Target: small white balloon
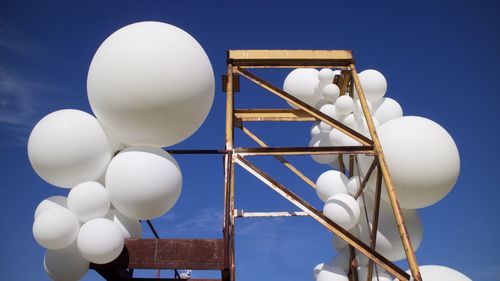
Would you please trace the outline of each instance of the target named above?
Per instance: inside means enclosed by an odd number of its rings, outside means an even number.
[[[318,124],[314,124],[311,128],[310,133],[311,138],[316,138],[314,137],[320,136],[318,135],[322,132],[321,131],[319,127],[319,123],[316,123]]]
[[[40,214],[36,219],[33,225],[33,234],[36,241],[43,247],[55,250],[67,247],[73,243],[78,235],[79,227],[78,219],[68,210],[64,208],[52,208]]]
[[[347,181],[347,177],[342,173],[336,170],[330,170],[321,174],[316,181],[316,191],[319,198],[324,202],[333,195],[341,193],[347,193],[346,188]]]
[[[329,265],[335,268],[338,268],[344,271],[344,272],[348,272],[350,268],[350,262],[351,262],[350,258],[349,251],[341,251],[336,253],[338,254],[330,261]]]
[[[353,110],[353,100],[350,96],[346,95],[342,95],[344,96],[340,96],[335,102],[335,105],[336,111],[338,115],[346,115],[350,114]]]
[[[321,107],[327,104],[330,104],[331,102],[327,100],[323,99],[321,99],[314,104],[314,108],[319,110]]]
[[[359,221],[360,217],[360,208],[356,200],[351,196],[345,193],[339,193],[332,196],[326,200],[323,210],[324,215],[345,229],[348,230],[352,229]]]
[[[169,146],[180,142],[194,133],[201,125],[209,113],[213,100],[215,88],[214,74],[210,60],[200,44],[187,32],[170,24],[149,21],[130,24],[114,32],[100,45],[93,58],[88,71],[87,84],[88,98],[93,111],[102,124],[121,142],[131,145]]]
[[[314,138],[312,138],[309,144],[310,147],[318,147],[331,146],[329,139],[328,133],[321,133],[318,137]],[[317,155],[311,155],[312,159],[316,162],[320,164],[328,164],[333,162],[337,160],[337,155],[329,154],[321,154]]]
[[[52,112],[40,120],[33,129],[28,140],[28,154],[30,162],[33,168],[40,177],[49,183],[59,187],[70,188],[82,182],[96,180],[103,174],[112,156],[112,148],[104,131],[97,120],[91,115],[83,111],[68,109]]]
[[[325,267],[325,263],[321,263],[317,265],[313,268],[313,276],[315,280],[317,277],[317,276],[321,270]]]
[[[335,84],[326,84],[322,89],[322,95],[324,99],[333,103],[334,103],[339,96],[340,95],[340,91],[339,87]]]
[[[345,125],[352,129],[356,130],[357,129],[356,120],[354,114],[351,113],[341,119],[341,122]]]
[[[106,174],[106,187],[110,195],[111,201],[115,208],[128,217],[135,219],[152,219],[163,215],[172,208],[177,201],[180,195],[182,187],[182,175],[179,167],[175,159],[161,148],[157,148],[145,146],[128,147],[112,159]]]
[[[116,224],[117,224],[122,232],[124,239],[133,238],[142,238],[142,227],[139,221],[135,219],[130,218],[122,214],[115,209],[111,209],[105,217],[107,219],[112,220]]]
[[[398,118],[403,116],[403,112],[402,108],[398,102],[390,98],[385,97],[377,101],[374,106],[374,112],[373,114],[376,119],[382,124],[390,120]]]
[[[306,68],[298,68],[290,72],[285,79],[283,87],[284,91],[308,104],[308,105],[313,106],[322,98],[316,91],[319,81],[318,74],[318,70],[314,69]]]
[[[67,198],[64,196],[52,196],[47,198],[40,202],[35,211],[34,219],[35,217],[35,219],[42,213],[50,209],[55,208],[63,208],[63,209],[67,208]]]
[[[351,177],[348,181],[346,188],[347,192],[352,196],[353,196],[357,193],[361,183],[359,180],[359,177]]]
[[[326,123],[322,121],[319,124],[319,128],[322,133],[329,133],[333,128],[329,125]]]
[[[320,108],[320,112],[321,112],[330,117],[334,119],[337,118],[336,109],[335,111],[335,106],[332,104],[325,104]]]
[[[318,74],[318,79],[319,77],[320,82],[324,82],[333,83],[334,76],[335,76],[334,72],[332,69],[324,68],[320,70]]]
[[[348,278],[346,272],[339,268],[328,265],[325,265],[321,271],[317,274],[316,281],[348,281]]]
[[[113,221],[103,218],[96,218],[83,224],[78,235],[77,244],[80,252],[88,261],[98,264],[103,264],[111,262],[119,256],[123,249],[124,245],[124,239],[121,229]]]
[[[374,269],[372,280],[370,281],[391,281],[393,280],[392,276],[385,272],[378,271],[378,273],[377,275],[375,270]]]
[[[332,129],[329,133],[329,140],[332,146],[341,146],[343,142],[343,140],[346,136],[345,134],[340,131],[336,129]]]
[[[46,272],[53,281],[76,281],[81,279],[87,272],[90,264],[80,253],[75,242],[65,248],[57,250],[47,250],[44,257],[44,267]]]
[[[353,108],[353,114],[357,117],[364,117],[364,113],[362,109],[361,101],[358,99],[357,99]],[[372,103],[370,100],[366,100],[369,111],[372,116],[374,112]]]
[[[99,182],[86,182],[78,185],[71,189],[68,195],[68,209],[73,212],[78,219],[82,222],[84,222],[95,218],[102,217],[109,211],[110,205],[110,198],[106,189]]]
[[[383,74],[376,70],[370,69],[362,71],[359,75],[359,79],[364,93],[367,99],[375,102],[384,96],[386,92],[387,88],[387,82]],[[356,90],[355,92],[356,96],[357,94]]]

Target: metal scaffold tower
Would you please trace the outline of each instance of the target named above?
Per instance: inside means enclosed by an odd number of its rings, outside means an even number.
[[[414,280],[422,281],[409,236],[393,185],[390,174],[356,69],[351,51],[343,50],[229,50],[227,58],[227,73],[223,77],[223,88],[226,94],[226,127],[225,148],[221,150],[169,150],[173,154],[221,154],[224,158],[224,226],[222,239],[140,239],[127,239],[123,253],[113,262],[105,265],[92,264],[91,267],[108,280],[160,280],[158,279],[133,278],[133,269],[170,269],[217,270],[221,271],[221,280],[235,281],[235,219],[243,217],[309,216],[349,244],[351,256],[350,280],[358,281],[355,258],[356,252],[369,258],[368,281],[373,277],[375,264],[402,281],[409,281],[411,276],[375,250],[378,218],[381,196],[382,182],[384,182],[412,276]],[[340,171],[352,173],[357,165],[357,155],[373,155],[373,161],[362,180],[355,197],[361,196],[370,177],[376,177],[375,197],[369,245],[364,243],[254,164],[249,158],[253,156],[273,156],[309,185],[316,189],[315,183],[283,157],[289,155],[323,155],[334,154],[339,156]],[[341,70],[341,74],[335,76],[333,83],[339,85],[340,95],[357,93],[369,132],[369,138],[321,112],[253,73],[251,68],[331,68]],[[299,147],[270,147],[262,140],[245,126],[246,122],[313,122],[320,121],[338,130],[358,142],[359,146]],[[300,212],[258,212],[246,213],[235,209],[235,164],[240,166],[300,209]],[[240,90],[240,77],[245,78],[293,105],[296,109],[235,109],[235,93]],[[241,130],[258,144],[259,148],[235,148],[234,135],[235,128]],[[342,159],[348,160],[349,167],[344,166]]]

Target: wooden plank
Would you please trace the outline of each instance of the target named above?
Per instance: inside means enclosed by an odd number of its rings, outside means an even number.
[[[274,190],[289,201],[308,214],[324,226],[330,231],[354,247],[363,254],[378,264],[401,281],[409,281],[409,275],[400,268],[380,254],[372,249],[346,230],[341,227],[294,193],[268,175],[244,158],[240,156],[236,156],[235,161],[243,168]]]
[[[397,197],[392,179],[390,175],[387,163],[371,116],[369,110],[367,102],[354,64],[351,64],[350,67],[353,80],[361,105],[374,146],[378,161],[378,166],[382,173],[389,199],[400,235],[412,276],[417,281],[422,281],[422,279],[411,242],[408,231],[406,227],[400,206]]]
[[[236,148],[233,150],[235,154],[243,156],[260,156],[291,155],[328,155],[351,154],[358,154],[373,155],[373,147],[369,146],[329,146],[327,147],[271,147],[249,148]]]
[[[117,269],[124,269],[128,268],[135,269],[182,269],[215,270],[222,270],[224,266],[223,262],[224,258],[223,247],[223,239],[126,239],[124,249],[119,257],[112,262],[104,265],[95,264],[91,264],[91,268],[96,270]]]
[[[237,210],[235,213],[237,218],[262,218],[283,217],[296,217],[309,216],[306,212],[300,211],[296,211],[274,212],[246,212],[242,210]]]
[[[364,145],[372,145],[373,141],[368,138],[360,133],[345,125],[338,121],[323,113],[299,99],[287,93],[278,87],[261,78],[250,72],[244,69],[240,68],[236,68],[236,71],[243,76],[253,82],[290,103],[299,108],[305,111],[313,116],[319,120],[324,122],[330,126],[336,129]]]
[[[346,66],[355,61],[354,60],[351,51],[347,50],[229,50],[227,54],[227,61],[235,66],[279,67],[288,66],[286,67],[305,66],[313,67],[322,66],[328,67],[337,66]]]
[[[314,121],[318,120],[303,110],[299,109],[235,109],[235,118],[244,121],[284,121],[301,122],[308,121],[306,122]]]

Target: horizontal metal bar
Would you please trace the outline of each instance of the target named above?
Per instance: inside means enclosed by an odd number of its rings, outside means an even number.
[[[308,216],[310,215],[305,212],[301,211],[294,211],[272,212],[246,212],[242,210],[235,210],[235,217],[242,218],[261,218],[282,217],[293,217],[304,216]]]
[[[165,151],[171,154],[227,154],[232,151],[229,150],[193,150],[185,149],[187,150],[179,149],[175,150],[165,149]]]
[[[298,66],[312,66],[323,65],[327,66],[332,65],[340,65],[347,66],[354,61],[351,51],[347,50],[229,50],[227,56],[227,61],[235,66],[267,66],[265,67],[282,66],[284,65],[293,67]]]
[[[310,121],[317,121],[317,119],[308,113],[303,110],[299,109],[235,109],[235,118],[244,121],[293,121],[297,122]]]
[[[277,155],[320,155],[343,154],[363,154],[372,155],[374,152],[372,146],[326,146],[324,147],[273,147],[251,148],[237,148],[233,150],[235,154],[242,156],[263,156],[268,155],[272,156]]]

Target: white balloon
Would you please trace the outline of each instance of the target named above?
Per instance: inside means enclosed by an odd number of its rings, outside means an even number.
[[[80,252],[88,261],[98,264],[103,264],[111,262],[119,256],[123,249],[124,245],[124,240],[122,232],[118,226],[113,221],[103,218],[95,218],[83,224],[78,235],[77,244]]]
[[[374,269],[373,274],[372,281],[391,281],[393,280],[392,276],[385,272],[378,271],[378,275]]]
[[[35,219],[42,213],[50,209],[55,208],[67,208],[67,198],[63,196],[52,196],[47,198],[40,202],[35,211],[34,219],[35,217]]]
[[[325,265],[321,271],[317,274],[316,281],[348,281],[348,278],[346,272],[339,268],[334,267],[329,265]]]
[[[333,80],[335,75],[333,70],[332,69],[324,68],[320,70],[318,74],[319,81],[322,82],[333,83]]]
[[[135,219],[152,219],[161,216],[171,209],[179,198],[182,186],[182,175],[179,167],[175,159],[161,148],[157,148],[144,146],[134,146],[126,149],[113,158],[108,168],[106,175],[106,187],[110,195],[111,201],[116,209],[128,217]]]
[[[89,262],[80,253],[75,242],[65,248],[57,250],[47,250],[44,257],[44,267],[46,272],[53,281],[76,281],[81,279],[87,272],[89,268]]]
[[[347,126],[351,128],[352,129],[356,130],[357,129],[356,124],[356,122],[354,114],[348,114],[348,115],[343,117],[341,120],[342,123]]]
[[[377,240],[376,250],[386,257],[388,259],[392,261],[397,261],[406,258],[400,235],[398,230],[390,204],[382,200],[381,200],[380,205],[379,218],[377,232]],[[412,244],[414,250],[417,251],[423,238],[423,230],[420,218],[416,210],[406,209],[401,209]],[[362,218],[360,239],[364,242],[369,244],[370,241],[369,236],[370,231],[364,218],[363,220]],[[369,218],[371,220],[373,209],[373,198],[366,200]]]
[[[365,117],[362,117],[357,120],[357,127],[360,132],[367,137],[371,138],[371,136],[368,127],[367,122]],[[372,120],[375,127],[376,128],[378,128],[380,124],[378,120],[375,117],[371,117]]]
[[[473,280],[462,273],[454,269],[448,267],[437,265],[424,265],[419,267],[420,272],[423,280],[428,281],[440,281],[444,280],[457,281],[471,281]],[[407,273],[411,274],[410,270],[408,270]]]
[[[361,181],[359,181],[359,177],[351,177],[348,181],[347,185],[346,186],[347,193],[353,196],[357,193],[360,185],[361,185]]]
[[[130,24],[111,34],[101,45],[94,56],[89,69],[87,80],[88,97],[93,111],[107,129],[122,142],[131,145],[169,146],[180,142],[194,133],[201,125],[209,113],[213,101],[215,85],[213,69],[207,55],[201,46],[193,37],[183,30],[170,24],[149,21]]]
[[[324,99],[326,100],[334,103],[339,96],[340,92],[340,91],[339,87],[335,84],[327,84],[322,88],[322,92],[321,92]]]
[[[322,133],[329,133],[333,128],[329,125],[326,123],[322,121],[319,124],[319,128]]]
[[[318,101],[320,101],[321,97],[316,91],[319,82],[318,75],[318,70],[314,69],[304,68],[295,69],[288,74],[284,82],[283,88],[285,92],[301,100],[311,106],[315,106]]]
[[[339,252],[344,249],[346,249],[346,247],[348,244],[348,243],[339,237],[337,235],[333,234],[332,239],[332,245],[335,249],[338,253]],[[359,223],[358,224],[349,230],[349,232],[353,235],[357,237],[359,237],[359,236],[361,232],[361,227]]]
[[[106,189],[99,182],[86,182],[78,185],[71,189],[68,195],[67,203],[68,205],[68,209],[73,212],[78,219],[82,222],[84,222],[95,218],[102,217],[109,211],[110,205],[110,198]]]
[[[429,119],[413,116],[407,116],[391,120],[380,126],[377,131],[401,207],[412,209],[427,207],[439,201],[451,191],[458,177],[460,169],[460,159],[458,150],[452,138],[443,127]],[[369,165],[368,161],[363,161],[365,171]]]
[[[335,103],[336,111],[338,115],[347,115],[353,111],[353,100],[350,96],[346,95],[343,95],[336,99]]]
[[[401,117],[403,116],[403,112],[402,108],[398,102],[390,98],[385,97],[377,101],[374,106],[374,117],[382,124],[390,120]]]
[[[373,102],[377,101],[385,95],[387,88],[387,82],[383,74],[377,71],[372,69],[362,71],[359,75],[359,79],[364,93],[367,99]],[[355,89],[355,93],[357,96],[357,92]]]
[[[326,200],[323,210],[324,215],[345,229],[348,230],[352,228],[359,222],[360,216],[360,208],[356,200],[351,196],[345,193],[339,193],[332,196]]]
[[[312,138],[309,144],[310,147],[318,147],[331,146],[328,133],[321,133],[320,135],[314,138]],[[329,154],[322,154],[318,155],[311,155],[312,159],[316,162],[320,164],[328,164],[333,162],[337,160],[337,155]]]
[[[361,102],[358,98],[355,102],[353,109],[353,114],[358,117],[364,117],[364,114],[362,109]],[[373,106],[371,101],[370,100],[366,100],[369,111],[372,116],[373,114]]]
[[[329,140],[332,146],[341,146],[343,142],[344,137],[346,137],[346,135],[340,131],[336,129],[332,129],[329,133]]]
[[[346,185],[348,180],[346,176],[342,173],[336,170],[330,170],[321,174],[316,181],[316,191],[319,198],[324,202],[330,197],[335,194],[343,193],[347,193],[346,189]]]
[[[350,257],[348,249],[347,251],[341,251],[336,253],[338,254],[333,257],[329,264],[329,265],[335,268],[338,268],[344,271],[344,272],[348,272],[350,268],[350,261],[351,263]]]
[[[367,280],[368,276],[368,267],[366,266],[360,266],[358,269],[358,280]]]
[[[317,265],[313,268],[313,275],[314,279],[316,279],[318,274],[319,274],[320,271],[324,268],[325,264],[326,263],[321,263]]]
[[[320,112],[321,112],[334,119],[337,117],[336,110],[335,111],[335,106],[333,104],[329,104],[329,103],[324,105],[320,108]]]
[[[142,227],[139,221],[135,219],[130,218],[122,214],[115,209],[110,209],[108,213],[106,214],[105,218],[110,220],[114,222],[114,223],[118,225],[125,239],[132,238],[142,238]]]
[[[91,115],[82,111],[69,109],[65,109],[51,113],[43,118],[36,124],[31,133],[28,142],[28,154],[30,162],[37,174],[49,183],[59,187],[69,188],[82,182],[95,180],[103,174],[112,156],[112,149],[105,133],[96,119]]]
[[[311,128],[310,133],[311,138],[314,138],[318,136],[321,132],[320,128],[319,127],[319,123],[314,124]]]
[[[33,234],[36,241],[42,246],[46,248],[55,250],[67,247],[74,242],[79,230],[79,224],[78,220],[71,212],[64,208],[52,208],[40,214],[36,219],[33,225]]]

